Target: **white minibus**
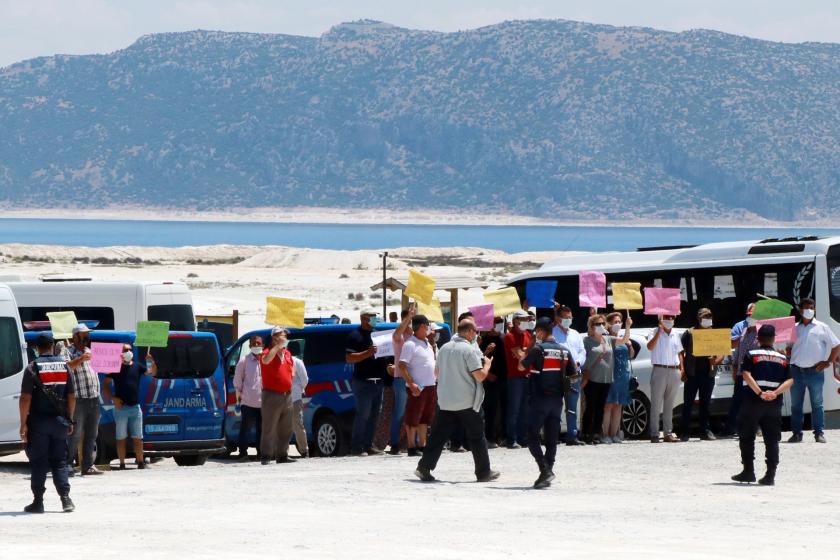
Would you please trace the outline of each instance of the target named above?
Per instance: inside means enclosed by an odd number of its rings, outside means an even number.
[[[26,363],[26,347],[23,336],[22,327],[13,293],[7,286],[0,284],[0,455],[16,453],[22,449],[19,434],[19,401],[22,378]]]

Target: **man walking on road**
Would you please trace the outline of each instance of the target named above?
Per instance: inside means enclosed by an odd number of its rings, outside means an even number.
[[[474,460],[477,482],[489,482],[499,478],[499,472],[491,470],[481,411],[485,392],[482,383],[488,374],[492,363],[492,358],[485,358],[482,367],[482,358],[472,345],[478,334],[473,322],[465,320],[458,323],[457,334],[438,351],[437,366],[439,373],[438,407],[427,446],[414,474],[425,483],[436,480],[431,473],[435,468],[445,445],[457,427],[462,426]]]

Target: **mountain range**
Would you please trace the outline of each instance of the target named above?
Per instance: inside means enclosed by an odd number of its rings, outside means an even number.
[[[491,211],[561,219],[670,219],[738,217],[778,220],[830,219],[840,207],[840,44],[779,44],[701,29],[677,33],[644,28],[616,27],[559,20],[517,21],[453,33],[405,29],[364,19],[335,26],[320,37],[200,31],[147,35],[121,51],[98,55],[41,57],[0,69],[0,203],[8,207],[118,207],[122,205],[203,210],[248,207],[317,206],[351,208],[416,209],[419,219],[429,209],[471,213]]]

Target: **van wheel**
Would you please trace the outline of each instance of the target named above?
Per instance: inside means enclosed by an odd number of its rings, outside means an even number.
[[[339,455],[345,444],[345,436],[341,430],[340,425],[336,416],[332,414],[323,414],[316,420],[314,429],[315,435],[315,447],[319,455],[325,457]]]
[[[173,457],[175,461],[178,466],[199,466],[203,465],[206,461],[207,457],[206,455],[177,455]]]
[[[649,401],[645,395],[638,391],[631,393],[631,402],[622,409],[622,428],[625,434],[631,438],[638,439],[644,438],[649,432],[650,414],[650,405]]]
[[[108,446],[102,434],[100,433],[95,441],[94,458],[94,464],[99,465],[106,465],[116,458],[116,452]]]

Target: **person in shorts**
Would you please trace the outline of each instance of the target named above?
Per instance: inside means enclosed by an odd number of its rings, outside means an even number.
[[[408,434],[408,456],[420,456],[426,444],[428,426],[433,422],[437,401],[435,358],[434,349],[427,339],[430,329],[430,321],[423,315],[415,315],[412,320],[413,335],[403,344],[398,364],[399,374],[405,379],[408,396],[404,418]]]

